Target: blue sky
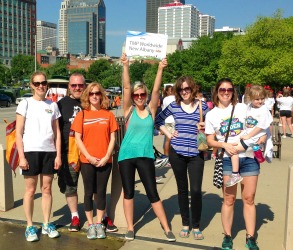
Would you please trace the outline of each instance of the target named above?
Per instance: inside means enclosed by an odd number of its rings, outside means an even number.
[[[271,16],[280,8],[283,12],[283,17],[293,16],[293,0],[186,0],[186,4],[191,4],[196,6],[201,13],[215,16],[216,20],[216,28],[221,28],[224,26],[228,26],[236,28],[240,27],[243,29],[256,21],[258,16]],[[106,53],[111,56],[120,56],[122,46],[125,40],[127,30],[140,31],[145,31],[146,13],[146,0],[104,0],[106,7]],[[37,0],[37,19],[58,24],[59,12],[62,0]]]

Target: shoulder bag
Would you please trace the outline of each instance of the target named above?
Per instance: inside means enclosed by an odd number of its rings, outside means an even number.
[[[205,134],[202,130],[201,132],[201,126],[197,123],[198,132],[197,136],[197,140],[198,150],[201,151],[207,151],[209,147],[208,146],[207,139]],[[200,118],[200,122],[203,122],[203,117],[202,106],[202,102],[203,101],[199,100],[199,108]]]
[[[223,148],[222,148],[220,153],[217,156],[215,160],[214,172],[213,177],[213,185],[218,188],[218,189],[222,187],[223,183],[223,157],[225,149]],[[227,131],[225,139],[225,144],[227,141],[229,136],[230,128],[232,120],[235,107],[236,106],[233,106],[230,119],[229,122]]]

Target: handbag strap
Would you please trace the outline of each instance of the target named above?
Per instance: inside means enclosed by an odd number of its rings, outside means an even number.
[[[227,131],[225,138],[225,141],[224,142],[226,143],[228,139],[229,135],[230,129],[231,124],[234,111],[235,107],[234,105],[233,105],[230,118]],[[220,153],[220,157],[222,157],[224,153],[225,149],[223,147]]]
[[[202,104],[202,100],[199,100],[199,108],[200,118],[200,122],[203,122],[203,117]]]

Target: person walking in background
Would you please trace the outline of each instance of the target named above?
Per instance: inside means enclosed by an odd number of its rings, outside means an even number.
[[[197,125],[200,121],[199,100],[196,99],[199,87],[190,76],[181,76],[176,82],[174,87],[175,91],[175,101],[168,105],[155,119],[155,125],[171,140],[171,144],[169,156],[169,160],[175,176],[178,190],[178,199],[183,228],[182,229],[179,234],[180,237],[185,238],[189,237],[190,231],[190,221],[189,204],[191,204],[192,226],[192,232],[194,239],[199,240],[205,239],[201,230],[200,229],[200,223],[202,207],[202,184],[204,165],[204,161],[203,154],[198,151],[197,138],[198,130]],[[175,123],[175,132],[171,133],[169,131],[164,124],[165,119],[171,115],[174,117]],[[207,113],[208,108],[205,102],[202,102],[203,117]],[[191,202],[189,202],[188,177],[190,185]],[[204,122],[199,125],[204,126]]]
[[[275,112],[275,108],[274,110],[275,103],[274,92],[270,87],[270,86],[266,85],[268,86],[264,86],[265,92],[266,90],[266,95],[265,104],[271,114],[272,118],[272,123],[274,118]],[[272,124],[271,122],[270,128],[270,132],[272,135],[273,127],[272,129]]]
[[[164,92],[163,105],[162,109],[164,110],[167,106],[175,100],[174,90],[172,85],[167,85],[165,88]],[[171,115],[165,119],[165,126],[172,135],[174,132],[175,126],[175,122],[173,116]],[[165,134],[164,136],[164,144],[163,142],[164,155],[169,156],[170,144],[170,140]]]
[[[225,235],[222,244],[222,249],[233,249],[232,229],[234,210],[234,206],[236,199],[237,189],[237,185],[230,187],[225,186],[232,172],[231,156],[238,153],[235,147],[240,139],[240,136],[244,134],[245,123],[247,106],[242,103],[237,103],[237,93],[232,81],[228,78],[222,78],[217,82],[212,95],[215,106],[211,111],[207,113],[205,123],[205,132],[207,136],[207,140],[210,147],[224,148],[225,150],[223,161],[223,200],[221,212],[222,224]],[[254,201],[260,168],[259,164],[252,154],[250,156],[246,156],[245,152],[240,152],[239,155],[240,160],[239,169],[240,174],[243,178],[241,185],[241,196],[243,203],[243,212],[246,229],[246,246],[248,249],[259,250],[255,239],[256,217],[256,210]],[[228,141],[224,143],[233,106],[235,107],[232,119],[232,125],[228,137]],[[258,144],[262,143],[263,136],[258,142]]]
[[[167,60],[163,59],[159,64],[149,104],[146,107],[147,93],[147,89],[144,83],[137,83],[131,88],[129,73],[129,63],[126,54],[122,54],[121,60],[123,67],[123,99],[124,117],[128,119],[127,124],[127,130],[121,145],[119,152],[118,160],[124,194],[123,206],[128,228],[124,238],[127,240],[134,240],[134,224],[133,220],[134,208],[134,199],[135,171],[137,170],[152,206],[154,212],[158,218],[164,230],[168,241],[176,241],[175,237],[169,227],[165,212],[161,201],[159,197],[156,185],[154,160],[153,139],[154,124],[153,120],[158,107],[159,94],[159,90],[162,79],[163,70],[167,65]],[[126,117],[130,115],[129,119]]]
[[[282,138],[286,138],[286,123],[288,126],[289,130],[291,133],[290,137],[293,137],[292,117],[293,97],[292,99],[291,92],[291,88],[289,87],[284,87],[283,90],[283,94],[279,93],[277,96],[276,101],[278,102],[279,106],[279,110],[282,126],[283,133]]]
[[[76,232],[80,230],[80,221],[78,211],[78,197],[77,192],[79,173],[75,171],[74,167],[69,166],[67,157],[68,153],[68,147],[70,128],[72,123],[78,112],[82,111],[80,100],[80,98],[86,86],[85,83],[85,79],[83,75],[79,73],[74,73],[69,77],[68,90],[68,95],[63,98],[57,103],[61,114],[59,121],[61,133],[61,141],[62,161],[62,165],[58,172],[58,183],[61,193],[65,194],[66,201],[69,209],[71,213],[71,223],[68,230],[72,232]]]
[[[115,132],[117,131],[118,127],[114,114],[107,110],[108,104],[105,92],[102,86],[98,83],[90,83],[84,91],[81,97],[81,105],[84,110],[78,113],[73,122],[71,129],[75,131],[75,137],[77,145],[80,150],[81,174],[83,179],[84,189],[84,202],[85,212],[88,222],[87,239],[93,239],[99,238],[101,239],[106,237],[104,226],[102,221],[106,208],[106,190],[108,181],[112,167],[112,153],[115,143]],[[93,221],[93,194],[96,194],[95,202],[96,204],[97,212],[96,225]]]
[[[57,104],[45,98],[48,83],[45,73],[41,72],[35,72],[31,77],[30,86],[33,92],[33,97],[21,101],[16,110],[16,143],[20,161],[19,166],[25,182],[25,191],[23,200],[23,204],[27,223],[25,234],[26,240],[31,242],[39,240],[37,233],[37,229],[33,226],[32,218],[34,209],[34,197],[38,181],[40,175],[40,184],[42,195],[42,209],[44,220],[42,226],[42,234],[46,234],[51,238],[59,237],[59,233],[53,224],[49,222],[53,200],[52,195],[52,184],[54,173],[61,167],[61,142],[58,118],[60,117],[60,113]]]
[[[241,103],[249,104],[250,100],[249,99],[249,94],[248,94],[250,89],[252,85],[252,83],[251,85],[250,83],[245,86],[245,91],[242,97]]]
[[[274,107],[275,103],[274,94],[273,90],[269,87],[271,86],[264,86],[265,91],[266,93],[265,104],[267,107],[272,116],[273,119],[274,116]]]

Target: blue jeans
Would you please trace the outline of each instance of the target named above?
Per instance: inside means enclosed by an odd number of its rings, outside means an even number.
[[[240,157],[239,160],[239,172],[241,176],[254,176],[259,175],[260,171],[260,166],[256,159],[248,157]],[[223,160],[223,175],[231,175],[232,173],[232,167],[231,158],[229,157],[224,157]]]

